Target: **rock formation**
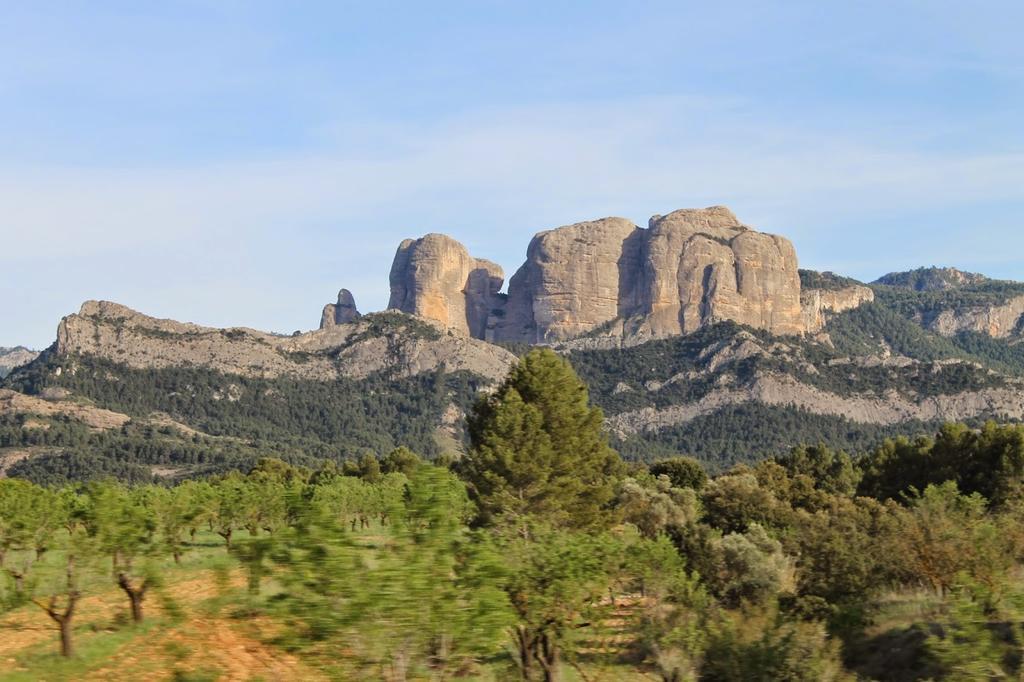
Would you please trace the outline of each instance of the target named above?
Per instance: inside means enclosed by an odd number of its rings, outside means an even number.
[[[983,334],[996,338],[1024,335],[1024,298],[1019,283],[993,280],[980,274],[966,272],[953,268],[929,267],[903,272],[890,273],[878,279],[875,283],[906,289],[929,295],[925,302],[912,317],[916,323],[943,336],[952,336],[965,331]],[[942,297],[942,291],[955,294],[949,297]],[[963,291],[965,296],[954,295]]]
[[[996,338],[1005,338],[1015,334],[1024,333],[1024,296],[1016,296],[1001,304],[973,306],[955,309],[944,309],[932,315],[921,316],[917,321],[927,328],[944,336],[953,336],[960,332],[969,331],[980,333]]]
[[[702,210],[682,210],[651,218],[644,251],[639,313],[645,316],[644,325],[654,338],[691,332],[705,325],[723,320],[730,320],[783,335],[802,333],[799,278],[795,248],[783,237],[756,232],[741,224],[726,207],[713,207]]]
[[[757,232],[740,223],[726,207],[686,209],[652,217],[646,230],[623,218],[608,218],[566,226],[536,234],[528,248],[526,261],[511,278],[507,300],[500,297],[501,271],[496,265],[472,258],[460,243],[437,233],[401,243],[391,270],[391,307],[437,321],[460,333],[493,341],[554,343],[601,331],[641,340],[689,333],[717,321],[732,320],[781,335],[804,333],[796,253],[791,243],[782,237]]]
[[[759,233],[744,226],[725,206],[702,209],[686,209],[652,217],[646,230],[618,217],[564,227],[538,234],[529,247],[526,263],[511,280],[505,318],[493,336],[498,340],[551,343],[593,332],[598,327],[639,340],[685,334],[717,321],[732,320],[779,334],[803,333],[796,254],[790,242],[781,237]]]
[[[873,302],[875,297],[873,290],[868,287],[860,285],[853,285],[837,289],[804,289],[801,293],[801,301],[804,330],[808,333],[817,333],[824,328],[830,316],[854,309],[865,303]]]
[[[625,218],[606,218],[601,220],[580,223],[540,233],[534,237],[528,248],[526,262],[510,280],[508,299],[503,318],[495,321],[492,340],[535,343],[562,340],[578,336],[618,317],[630,314],[635,306],[633,299],[640,262],[639,244],[642,231]]]
[[[319,328],[323,329],[334,326],[353,322],[361,317],[356,305],[353,295],[346,289],[341,289],[338,294],[337,303],[333,304],[328,304],[324,307]]]
[[[352,322],[298,335],[282,336],[245,328],[220,329],[149,317],[119,304],[105,301],[86,301],[78,313],[64,317],[58,328],[55,352],[59,355],[90,355],[138,369],[155,369],[186,366],[206,367],[226,374],[266,378],[289,376],[297,378],[328,381],[342,377],[361,379],[380,372],[393,377],[412,376],[444,367],[448,371],[467,371],[492,382],[503,378],[516,357],[502,348],[478,340],[448,333],[439,325],[396,314],[371,314]]]
[[[462,244],[445,235],[433,233],[416,240],[408,239],[403,241],[397,250],[390,274],[391,294],[388,307],[427,319],[436,321],[460,334],[480,339],[485,337],[488,320],[492,310],[504,303],[499,294],[504,279],[501,267],[487,260],[473,258]]]

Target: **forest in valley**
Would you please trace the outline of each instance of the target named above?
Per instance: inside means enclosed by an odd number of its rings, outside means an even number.
[[[944,424],[932,437],[892,438],[859,457],[822,445],[796,445],[787,454],[710,475],[698,461],[678,456],[646,463],[624,461],[610,445],[585,385],[563,357],[541,349],[528,352],[497,391],[475,402],[468,419],[469,448],[463,458],[426,458],[403,444],[380,458],[369,452],[344,462],[285,460],[268,452],[253,465],[174,483],[141,481],[0,478],[0,679],[200,679],[589,680],[1013,680],[1024,674],[1024,426]]]

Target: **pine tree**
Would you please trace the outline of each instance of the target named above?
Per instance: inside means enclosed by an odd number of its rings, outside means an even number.
[[[472,449],[459,466],[479,510],[479,521],[484,524],[509,523],[525,531],[530,516],[540,517],[549,525],[572,528],[593,528],[608,523],[607,507],[613,496],[614,481],[622,472],[622,463],[618,455],[609,445],[603,430],[603,416],[600,409],[591,407],[587,389],[567,361],[548,349],[535,349],[526,355],[494,394],[478,402],[468,421]]]

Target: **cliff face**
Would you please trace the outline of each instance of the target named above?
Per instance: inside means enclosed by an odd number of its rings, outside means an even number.
[[[391,294],[388,307],[438,322],[462,335],[480,339],[485,337],[488,318],[493,308],[501,304],[498,294],[503,282],[503,272],[499,266],[489,261],[473,258],[462,244],[443,234],[429,234],[420,239],[403,241],[397,250],[390,274]]]
[[[971,331],[981,333],[996,338],[1005,338],[1024,331],[1024,296],[1017,296],[1000,305],[979,306],[957,309],[945,309],[932,316],[917,320],[929,329],[945,336],[952,336],[963,331]]]
[[[510,280],[507,301],[500,296],[501,272],[497,266],[471,257],[459,243],[442,235],[430,235],[401,243],[391,272],[392,294],[390,307],[435,320],[460,333],[493,341],[555,343],[598,332],[643,340],[689,333],[718,321],[731,320],[782,335],[797,335],[805,332],[796,254],[791,242],[782,237],[757,232],[744,225],[724,206],[704,209],[686,209],[652,217],[646,230],[623,218],[609,218],[570,225],[539,233],[529,244],[526,261]]]
[[[625,218],[607,218],[600,220],[575,224],[540,233],[533,238],[528,248],[526,262],[510,280],[508,300],[503,317],[495,321],[491,336],[492,340],[538,343],[562,340],[581,335],[615,318],[631,314],[635,307],[635,290],[640,261],[639,251],[641,230]]]
[[[974,332],[996,338],[1016,337],[1024,334],[1024,285],[1018,282],[991,279],[983,275],[961,271],[954,268],[938,268],[932,267],[887,274],[873,284],[884,286],[879,289],[881,295],[895,298],[902,314],[923,327],[944,336],[950,337],[962,332]]]
[[[816,333],[823,330],[830,316],[854,309],[865,303],[873,302],[875,298],[873,290],[866,286],[854,285],[838,289],[806,289],[801,292],[801,301],[804,330],[809,333]]]

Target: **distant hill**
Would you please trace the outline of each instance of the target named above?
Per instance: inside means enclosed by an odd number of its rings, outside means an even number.
[[[905,288],[920,292],[925,291],[938,291],[958,288],[967,285],[977,285],[989,280],[983,275],[961,271],[955,268],[923,267],[910,271],[890,273],[878,279],[873,283],[884,285]]]
[[[27,364],[36,358],[39,353],[31,350],[22,346],[18,346],[12,348],[0,347],[0,378],[6,377],[14,368]]]

